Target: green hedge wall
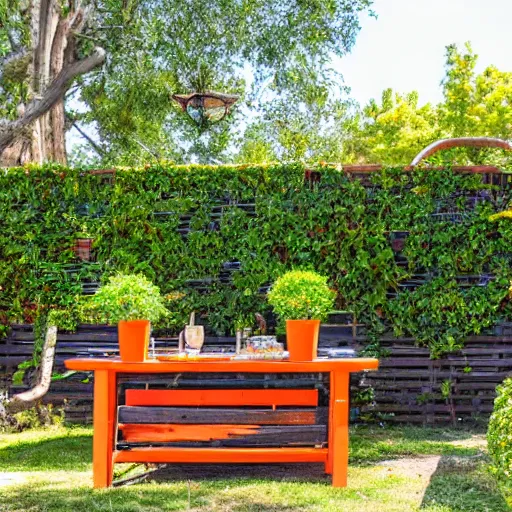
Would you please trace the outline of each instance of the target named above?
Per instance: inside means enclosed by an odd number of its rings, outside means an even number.
[[[385,169],[360,180],[331,166],[322,166],[306,180],[304,167],[298,163],[263,166],[183,166],[161,165],[138,169],[117,169],[114,176],[53,167],[10,169],[0,174],[0,309],[3,323],[33,320],[52,309],[65,312],[61,318],[73,320],[84,287],[115,271],[142,272],[160,286],[173,313],[164,327],[175,331],[184,324],[191,309],[205,313],[209,325],[218,333],[232,333],[236,324],[251,322],[254,311],[268,312],[264,290],[279,275],[289,268],[312,268],[329,277],[330,283],[338,293],[337,308],[352,311],[374,341],[384,331],[417,338],[419,343],[429,345],[434,356],[460,347],[466,334],[476,334],[511,315],[507,295],[512,272],[512,221],[506,214],[490,217],[509,208],[509,188],[483,184],[482,175],[426,170],[407,172],[397,169]],[[80,262],[73,249],[77,238],[93,237],[94,262]]]

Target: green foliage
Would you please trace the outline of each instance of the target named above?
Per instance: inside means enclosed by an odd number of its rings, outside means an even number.
[[[449,380],[444,380],[441,385],[441,393],[443,397],[443,398],[448,399],[451,395],[452,384],[451,380],[447,379]]]
[[[98,1],[94,19],[85,33],[108,51],[108,62],[97,78],[80,84],[79,97],[86,106],[85,112],[69,113],[82,125],[93,125],[100,135],[93,160],[86,152],[73,155],[75,159],[103,165],[139,165],[162,158],[178,162],[208,162],[230,159],[239,134],[249,118],[264,116],[278,97],[298,108],[323,97],[332,83],[331,55],[343,56],[350,51],[359,30],[359,16],[370,9],[372,0],[344,0],[303,2],[290,0],[227,3],[223,0],[210,0],[206,9],[203,0],[179,1],[165,0],[130,2]],[[199,127],[170,100],[171,93],[216,90],[242,96],[228,119],[205,129]]]
[[[327,286],[327,277],[322,276],[314,272],[308,271],[294,270],[286,273],[277,279],[268,294],[268,300],[274,310],[282,320],[292,320],[311,319],[324,320],[333,307],[335,297],[336,293]]]
[[[151,283],[147,278],[140,274],[120,275],[110,276],[108,283],[100,288],[90,300],[89,304],[94,314],[98,312],[98,317],[108,323],[115,324],[122,320],[148,320],[156,323],[159,319],[167,314],[163,299],[160,294],[159,288]]]
[[[57,426],[62,424],[64,420],[64,409],[55,409],[52,404],[43,405],[39,404],[24,411],[19,412],[14,415],[14,419],[16,420],[16,428],[20,431],[24,430],[44,427]]]
[[[59,309],[61,310],[51,309],[48,314],[46,322],[48,326],[53,325],[58,327],[58,329],[68,331],[75,331],[77,326],[80,321],[77,310],[73,308],[69,309]]]
[[[512,379],[508,378],[501,385],[497,387],[497,396],[494,403],[494,410],[489,422],[487,437],[489,453],[493,461],[495,469],[498,475],[504,479],[509,481],[512,476]]]
[[[25,370],[23,369],[18,369],[13,373],[12,377],[12,381],[13,385],[19,386],[23,385],[23,381],[25,374]]]
[[[334,166],[318,166],[319,181],[304,181],[304,165],[292,164],[229,166],[181,166],[158,164],[144,168],[118,168],[114,177],[55,167],[12,169],[0,174],[0,314],[2,323],[35,321],[41,348],[48,313],[61,328],[71,329],[83,319],[81,289],[116,274],[142,274],[160,288],[168,314],[154,326],[178,333],[193,310],[218,335],[233,334],[236,326],[248,326],[256,312],[269,312],[266,291],[275,278],[295,268],[312,269],[322,275],[336,292],[336,309],[354,312],[358,322],[366,326],[369,353],[379,353],[378,341],[383,332],[414,337],[435,356],[462,347],[465,337],[491,327],[496,321],[512,319],[512,308],[508,296],[512,272],[510,261],[512,226],[509,218],[488,219],[509,207],[509,192],[483,183],[481,175],[454,174],[449,168],[442,171],[386,169],[370,176],[365,184]],[[84,233],[93,238],[93,262],[79,261],[73,249],[77,238]],[[406,233],[399,261],[392,245],[396,233]],[[233,264],[234,268],[226,279],[226,267]],[[465,283],[473,275],[483,278]]]
[[[372,99],[361,111],[356,111],[353,118],[347,125],[348,133],[347,139],[344,144],[344,153],[342,157],[344,162],[365,162],[389,165],[396,164],[409,164],[418,153],[432,142],[443,137],[437,118],[436,108],[429,104],[419,106],[419,96],[415,91],[404,96],[389,89],[382,92],[381,104]]]
[[[444,138],[470,136],[481,136],[498,137],[509,141],[512,135],[512,72],[499,70],[494,66],[488,66],[480,75],[475,72],[477,57],[468,42],[462,50],[451,44],[446,48],[445,75],[442,83],[444,95],[443,101],[437,105],[421,104],[417,91],[405,94],[388,89],[383,91],[380,102],[373,99],[365,106],[348,109],[322,138],[320,143],[324,148],[324,159],[332,161],[394,165],[408,165],[420,151],[436,140]],[[510,157],[499,150],[458,148],[436,154],[431,158],[432,163],[457,163],[462,165],[492,163],[500,165],[510,162]],[[344,135],[336,141],[335,133]],[[317,128],[316,133],[321,134]]]

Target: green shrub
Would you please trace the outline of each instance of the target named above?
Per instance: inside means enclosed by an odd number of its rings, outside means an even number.
[[[43,344],[47,313],[53,310],[58,327],[69,329],[76,318],[81,323],[97,320],[81,315],[79,297],[101,279],[104,273],[142,273],[162,290],[170,313],[153,327],[175,334],[187,323],[191,310],[207,318],[208,327],[220,335],[233,335],[240,324],[251,324],[255,311],[265,315],[270,307],[263,291],[276,277],[294,268],[309,266],[329,278],[329,284],[339,293],[338,304],[365,325],[368,355],[385,353],[378,341],[384,331],[416,339],[420,345],[429,347],[433,358],[461,348],[467,337],[491,328],[498,321],[512,319],[512,300],[505,300],[512,278],[510,259],[512,221],[503,215],[492,222],[488,217],[503,210],[509,199],[509,190],[482,181],[482,175],[430,169],[385,169],[370,174],[345,172],[335,165],[318,166],[313,175],[299,163],[229,166],[176,165],[159,163],[145,168],[117,168],[114,177],[49,164],[41,168],[10,168],[0,174],[0,337],[14,321],[41,324],[36,360]],[[76,239],[81,236],[94,239],[91,261],[81,261],[76,252]],[[69,317],[59,313],[68,309]]]
[[[327,282],[327,278],[314,272],[308,271],[292,270],[278,278],[268,294],[268,300],[277,314],[282,320],[315,319],[323,320],[332,309],[334,304],[335,292],[328,287]]]
[[[120,274],[110,278],[107,284],[101,287],[94,296],[92,296],[85,309],[90,308],[91,312],[96,314],[109,323],[116,323],[122,320],[149,320],[156,323],[161,317],[166,316],[168,312],[164,305],[164,300],[160,293],[160,289],[145,277],[139,274]]]
[[[497,387],[497,396],[494,403],[494,411],[490,418],[487,436],[489,452],[493,460],[495,469],[501,477],[509,479],[512,475],[512,378],[504,380],[503,384]]]

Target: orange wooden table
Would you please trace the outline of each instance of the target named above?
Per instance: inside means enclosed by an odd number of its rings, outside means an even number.
[[[324,462],[326,473],[331,474],[333,486],[342,487],[347,486],[349,402],[349,377],[351,372],[378,369],[378,360],[368,358],[332,359],[319,359],[309,362],[271,361],[149,361],[142,363],[123,363],[118,358],[100,359],[68,359],[65,366],[72,371],[94,371],[94,397],[93,478],[96,489],[112,485],[114,463],[265,463]],[[327,447],[191,447],[157,446],[146,446],[123,450],[116,449],[116,439],[118,426],[118,406],[117,379],[120,374],[208,373],[328,373],[330,377],[330,392],[327,427]],[[266,393],[275,411],[277,405],[301,405],[311,402],[308,393],[316,393],[316,390],[286,390],[197,390],[141,391],[147,394],[160,393],[157,405],[244,405],[257,406],[267,402]],[[148,396],[136,396],[138,390],[133,390],[132,405],[147,405]],[[258,411],[248,409],[252,416],[257,416]],[[157,418],[156,423],[166,423],[165,419]],[[201,423],[208,423],[207,413]],[[252,425],[244,425],[249,429],[259,427]],[[155,408],[157,415],[164,408]],[[184,430],[193,426],[181,425]],[[217,427],[229,427],[229,425],[217,425]],[[240,403],[243,399],[250,403]],[[142,407],[142,411],[152,411]]]

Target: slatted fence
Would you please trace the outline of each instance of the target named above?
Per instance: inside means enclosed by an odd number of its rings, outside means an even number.
[[[424,424],[457,423],[486,419],[492,410],[496,386],[508,376],[512,376],[512,324],[504,323],[485,336],[472,336],[467,339],[463,349],[439,359],[431,359],[428,348],[417,347],[413,339],[383,336],[379,342],[387,355],[380,359],[380,371],[354,375],[352,379],[352,416],[359,419],[400,423],[420,423]],[[180,374],[161,378],[157,375],[145,377],[139,386],[144,389],[238,389],[242,382],[244,388],[314,389],[318,391],[320,404],[328,404],[329,383],[327,375],[258,375]],[[118,353],[116,328],[112,327],[89,325],[82,325],[75,333],[59,332],[56,350],[55,373],[65,374],[64,359],[74,357],[114,356]],[[13,383],[13,376],[19,364],[32,358],[34,339],[32,325],[14,325],[9,336],[0,343],[0,385],[11,395],[26,389],[32,384],[35,376],[32,370],[26,370],[22,384]],[[92,419],[92,374],[76,373],[64,379],[54,380],[44,401],[64,407],[66,420],[76,423],[90,423]],[[358,327],[348,322],[322,326],[319,353],[325,356],[327,349],[335,347],[350,347],[359,352],[365,346],[366,338],[358,333]],[[211,351],[234,350],[234,339],[227,337],[207,337],[204,350]],[[156,351],[177,347],[177,337],[155,337]],[[125,392],[121,381],[120,392]]]

